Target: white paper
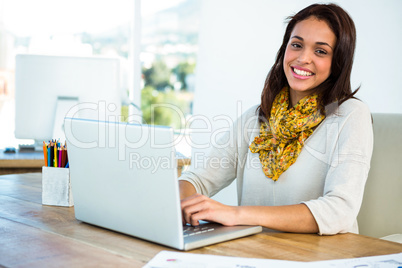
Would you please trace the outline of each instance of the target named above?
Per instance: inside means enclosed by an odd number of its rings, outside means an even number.
[[[402,268],[402,253],[397,254],[385,255],[367,257],[336,260],[316,262],[314,263],[320,264],[322,263],[330,266],[327,267],[335,268],[339,267],[346,268]]]
[[[339,267],[380,268],[397,268],[402,267],[402,253],[396,254],[359,258],[335,260],[310,262],[302,262],[278,260],[249,258],[231,257],[202,254],[197,254],[177,252],[167,251],[161,251],[146,265],[143,267],[148,268],[267,268],[265,267],[273,268],[300,267],[335,268]]]
[[[235,257],[219,256],[203,254],[196,254],[164,251],[159,252],[144,268],[216,268],[263,268],[270,267],[268,268],[305,267],[311,267],[308,263],[266,259],[246,258]]]

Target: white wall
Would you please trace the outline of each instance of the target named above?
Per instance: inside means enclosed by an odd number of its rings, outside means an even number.
[[[283,1],[265,0],[221,0],[217,1],[205,0],[202,3],[202,16],[200,29],[194,109],[194,113],[204,115],[211,119],[218,115],[226,115],[235,118],[251,106],[259,103],[261,91],[267,74],[273,63],[282,40],[285,27],[284,19],[316,1],[287,0]],[[342,0],[334,2],[345,8],[354,20],[357,30],[357,44],[354,67],[352,74],[352,86],[355,88],[361,84],[361,88],[357,96],[369,105],[372,112],[402,113],[402,75],[398,74],[402,60],[402,54],[399,47],[402,42],[402,0],[374,1],[360,0],[356,1]],[[228,193],[216,199],[228,203],[235,203],[234,184]],[[207,135],[194,135],[194,140],[207,140]],[[222,127],[223,122],[216,121],[214,128]]]

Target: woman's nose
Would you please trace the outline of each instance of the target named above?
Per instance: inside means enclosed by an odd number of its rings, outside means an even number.
[[[311,63],[312,56],[310,52],[306,50],[302,50],[299,55],[298,59],[297,59],[300,64],[307,64]]]

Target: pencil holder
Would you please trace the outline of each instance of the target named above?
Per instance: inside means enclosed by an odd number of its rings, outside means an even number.
[[[70,207],[74,205],[73,198],[71,190],[71,184],[70,177],[69,168],[65,168],[47,167],[43,166],[42,169],[42,204],[44,205],[63,206]]]

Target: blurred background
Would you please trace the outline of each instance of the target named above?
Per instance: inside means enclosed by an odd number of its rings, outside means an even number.
[[[140,39],[140,46],[139,58],[141,66],[141,79],[139,83],[141,100],[136,99],[135,103],[140,107],[146,123],[171,126],[181,130],[183,121],[172,109],[157,107],[151,110],[151,104],[167,103],[177,106],[185,116],[191,115],[194,92],[196,58],[198,49],[198,38],[200,15],[200,0],[158,0],[136,1],[141,4],[136,6],[134,0],[99,1],[91,0],[54,1],[48,0],[31,1],[27,0],[0,0],[0,148],[13,146],[17,148],[20,143],[30,144],[32,140],[19,140],[14,137],[15,119],[15,55],[21,54],[59,55],[64,56],[93,56],[118,57],[121,63],[121,83],[122,97],[132,95],[132,60],[134,45]],[[128,113],[127,100],[122,100],[127,105],[123,104],[122,113]],[[141,9],[140,13],[135,10],[139,5]],[[141,18],[133,18],[138,14],[141,14]]]
[[[130,115],[127,103],[133,102],[139,107],[146,123],[172,126],[177,132],[209,127],[204,121],[187,124],[196,115],[202,115],[212,124],[209,133],[194,134],[192,140],[210,142],[210,135],[214,130],[225,127],[247,109],[258,103],[265,78],[274,61],[283,36],[286,17],[316,1],[232,0],[116,0],[112,1],[78,0],[63,1],[39,0],[0,0],[0,148],[26,143],[31,140],[19,140],[14,137],[15,97],[15,54],[31,54],[79,56],[92,56],[97,55],[119,57],[121,65],[122,114]],[[399,64],[402,60],[398,45],[402,43],[402,0],[375,1],[371,0],[333,0],[348,11],[354,20],[357,28],[357,45],[352,76],[352,87],[362,86],[357,96],[370,106],[371,112],[402,113],[402,82],[399,76]],[[154,104],[170,104],[179,108],[184,116],[179,116],[174,110],[164,107],[150,108]],[[193,150],[187,142],[180,150],[189,156]],[[139,70],[138,78],[133,75],[136,63]],[[222,116],[231,119],[222,121]]]

